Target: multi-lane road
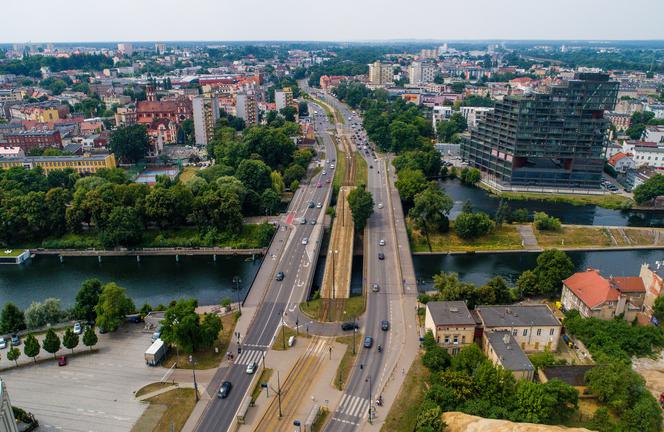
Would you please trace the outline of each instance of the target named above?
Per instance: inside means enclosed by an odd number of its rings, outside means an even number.
[[[232,425],[242,400],[249,389],[252,377],[246,373],[246,365],[254,361],[261,361],[271,345],[284,314],[294,311],[306,294],[317,259],[319,242],[322,238],[322,221],[329,200],[334,172],[330,167],[330,161],[335,159],[335,147],[328,135],[322,142],[326,157],[321,163],[324,168],[306,185],[298,190],[290,205],[289,210],[267,253],[252,286],[246,303],[257,307],[246,334],[234,339],[231,349],[235,356],[232,366],[219,369],[208,387],[211,398],[197,427],[198,431],[226,431]],[[233,388],[227,399],[217,399],[215,394],[221,383],[226,380],[232,382]],[[330,127],[322,108],[313,108],[320,114],[313,116],[316,128],[324,130]],[[277,272],[284,272],[283,280],[276,281]],[[300,218],[305,218],[307,223],[302,223]],[[304,245],[304,238],[310,239]],[[312,209],[309,202],[315,203]],[[237,354],[238,347],[242,352]]]

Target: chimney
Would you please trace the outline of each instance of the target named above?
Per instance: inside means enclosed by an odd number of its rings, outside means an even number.
[[[510,339],[510,338],[509,334],[505,334],[503,337],[503,341],[505,345],[509,345]]]

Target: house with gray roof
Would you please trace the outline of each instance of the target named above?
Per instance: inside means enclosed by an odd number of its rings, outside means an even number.
[[[535,368],[512,335],[509,331],[497,331],[486,334],[484,340],[483,349],[487,356],[495,365],[499,365],[512,372],[516,379],[521,379],[532,380],[534,376]]]
[[[460,349],[473,343],[477,323],[466,305],[464,301],[437,301],[427,303],[425,314],[425,329],[432,332],[435,337],[437,342],[448,351],[451,355],[455,355]]]

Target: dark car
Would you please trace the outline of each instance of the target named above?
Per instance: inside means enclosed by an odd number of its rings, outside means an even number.
[[[341,327],[343,331],[349,331],[360,328],[359,327],[359,325],[357,323],[353,322],[345,322],[341,324]]]
[[[283,272],[282,273],[281,271],[276,274],[276,279],[277,281],[281,281],[283,280],[285,276]]]
[[[384,320],[382,321],[381,322],[381,329],[384,331],[388,331],[390,325],[388,320]]]
[[[230,381],[224,381],[221,386],[218,393],[218,397],[222,399],[227,398],[232,388],[232,385]]]
[[[370,336],[366,336],[364,340],[364,347],[367,348],[371,348],[373,344],[373,338]]]
[[[315,203],[312,201],[310,201],[308,205],[308,208],[313,208],[315,207]]]
[[[17,335],[12,335],[11,338],[11,345],[14,346],[18,346],[21,344],[21,340],[19,336]]]
[[[67,360],[66,356],[61,356],[59,357],[58,358],[58,366],[66,366],[67,364]]]
[[[384,260],[385,258],[385,257],[384,253],[380,252],[379,254],[378,252],[378,259],[380,260]]]

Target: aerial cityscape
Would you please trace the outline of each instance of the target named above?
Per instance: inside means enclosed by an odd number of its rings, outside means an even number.
[[[97,432],[217,431],[378,432],[654,432],[663,430],[664,388],[664,55],[663,4],[634,0],[630,5],[562,0],[554,5],[479,0],[471,5],[417,0],[412,4],[339,1],[335,4],[265,3],[117,1],[105,12],[79,0],[56,5],[3,3],[0,33],[0,432],[48,431]]]

